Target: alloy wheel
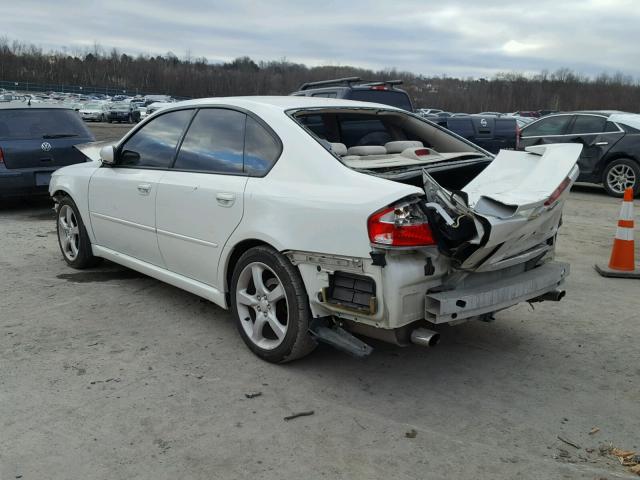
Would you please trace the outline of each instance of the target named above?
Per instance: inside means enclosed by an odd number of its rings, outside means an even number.
[[[288,302],[283,284],[273,270],[263,263],[259,262],[252,262],[243,269],[238,278],[235,297],[236,304],[242,327],[250,341],[258,347],[265,350],[273,350],[281,344],[287,333],[289,318]]]
[[[63,253],[68,260],[71,261],[75,260],[78,254],[80,238],[79,225],[74,210],[68,205],[63,205],[58,212],[58,236]]]
[[[623,194],[626,189],[635,187],[636,179],[636,175],[633,169],[628,165],[620,164],[611,168],[607,174],[607,178],[606,179],[608,187],[617,194]]]

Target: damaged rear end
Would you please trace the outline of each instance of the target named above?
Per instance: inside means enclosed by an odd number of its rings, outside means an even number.
[[[438,335],[431,329],[434,325],[472,320],[492,320],[494,313],[520,303],[562,299],[564,295],[563,284],[569,273],[569,264],[554,260],[557,233],[562,221],[562,209],[571,187],[578,177],[577,161],[583,147],[576,144],[558,144],[530,147],[525,152],[504,150],[495,157],[465,140],[435,125],[405,113],[382,108],[324,109],[292,112],[292,117],[344,165],[360,173],[411,186],[412,193],[370,213],[366,221],[371,258],[344,257],[327,253],[288,252],[289,259],[299,268],[308,289],[311,309],[315,318],[331,318],[344,330],[402,345],[411,343],[430,346],[437,343]]]
[[[560,300],[564,294],[560,288],[569,272],[569,264],[553,261],[557,235],[562,219],[562,209],[567,195],[579,172],[576,162],[582,146],[571,144],[558,144],[528,148],[526,152],[503,151],[478,175],[460,190],[449,190],[436,181],[426,168],[422,171],[426,198],[424,207],[440,252],[451,261],[451,272],[443,277],[441,286],[430,290],[425,297],[425,318],[434,323],[443,323],[473,317],[486,316],[523,301]]]

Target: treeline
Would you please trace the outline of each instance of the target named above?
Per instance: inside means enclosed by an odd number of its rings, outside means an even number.
[[[489,79],[434,77],[393,70],[374,71],[346,66],[329,66],[309,67],[283,59],[278,61],[256,62],[246,56],[227,63],[210,63],[204,58],[193,58],[188,54],[181,58],[170,52],[164,55],[152,56],[142,55],[132,56],[114,49],[107,52],[99,46],[84,51],[44,51],[36,46],[0,38],[0,79],[21,82],[74,85],[89,87],[114,87],[132,92],[139,91],[190,97],[241,95],[281,95],[293,92],[304,82],[357,75],[365,80],[402,79],[416,106],[440,108],[455,112],[537,110],[616,109],[630,111],[640,111],[640,84],[632,78],[616,72],[602,74],[593,79],[565,69],[528,76],[515,73],[499,74]]]

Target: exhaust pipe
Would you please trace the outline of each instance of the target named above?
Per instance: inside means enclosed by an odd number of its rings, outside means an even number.
[[[422,346],[427,347],[433,347],[437,345],[440,340],[440,333],[424,328],[417,328],[411,332],[410,338],[412,343]]]
[[[554,301],[560,301],[566,294],[566,290],[553,290],[531,300],[529,301],[531,302]]]

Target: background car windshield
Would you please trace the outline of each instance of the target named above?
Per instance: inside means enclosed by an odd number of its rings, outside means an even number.
[[[408,111],[412,111],[411,103],[407,94],[406,93],[389,90],[365,90],[355,89],[350,92],[348,99],[356,101],[362,101],[380,103],[400,108]]]
[[[97,103],[90,103],[84,105],[84,109],[101,109],[102,105]]]
[[[0,110],[0,139],[40,139],[46,136],[63,134],[84,137],[92,137],[77,112],[71,110],[50,108],[52,109],[30,109]]]

